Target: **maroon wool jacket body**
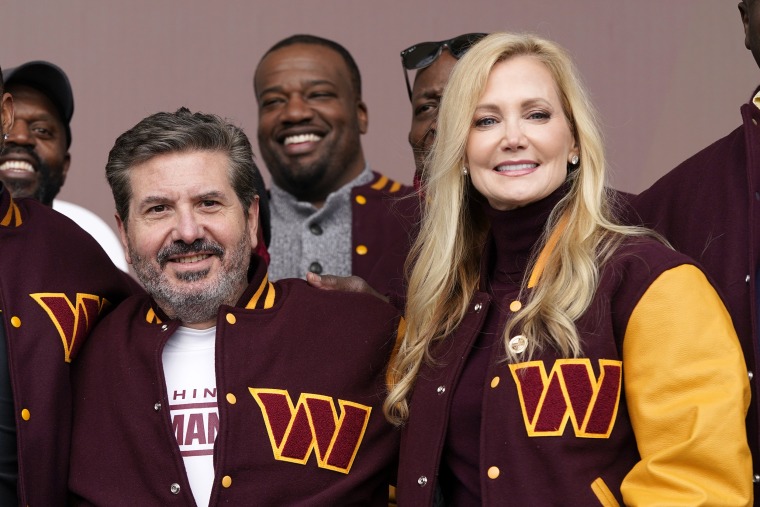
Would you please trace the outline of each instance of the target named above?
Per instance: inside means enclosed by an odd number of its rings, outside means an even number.
[[[400,318],[394,307],[366,294],[324,291],[308,286],[305,281],[292,279],[268,282],[265,264],[255,255],[250,285],[236,307],[221,306],[216,325],[216,373],[219,426],[214,449],[215,478],[209,505],[387,505],[389,484],[395,479],[399,433],[382,415],[386,364],[395,342]],[[195,505],[171,422],[162,363],[162,348],[180,323],[166,318],[149,297],[130,297],[97,328],[74,373],[75,413],[69,486],[73,505]]]
[[[413,187],[406,186],[394,181],[379,173],[373,171],[374,179],[370,183],[352,188],[351,196],[352,216],[352,274],[362,278],[381,294],[404,294],[404,264],[416,234],[420,210],[420,202]]]
[[[18,465],[18,492],[20,505],[43,506],[65,505],[69,455],[71,411],[70,366],[97,320],[131,293],[140,291],[139,286],[126,274],[115,267],[98,243],[71,220],[32,199],[13,200],[5,188],[0,185],[0,306],[5,335],[16,420]]]
[[[524,363],[505,363],[503,346],[493,346],[483,387],[479,458],[480,490],[483,506],[523,505],[697,505],[702,500],[714,505],[751,505],[750,462],[743,422],[749,394],[740,348],[725,309],[705,278],[691,260],[648,238],[627,241],[601,271],[599,285],[588,311],[576,322],[584,350],[581,359],[563,359],[549,347]],[[400,507],[433,505],[452,402],[465,363],[493,305],[484,277],[460,326],[431,350],[435,363],[421,365],[410,401],[410,415],[402,433],[397,495]],[[516,294],[515,302],[526,302]]]
[[[756,298],[756,271],[760,265],[760,125],[760,111],[751,101],[741,107],[742,125],[726,136],[689,158],[631,201],[637,213],[629,220],[633,223],[641,223],[656,230],[665,236],[675,248],[698,261],[711,278],[723,298],[730,313],[744,353],[753,395],[746,422],[748,438],[753,455],[754,468],[755,496],[760,495],[760,412],[758,379],[754,378],[758,372],[758,302]]]

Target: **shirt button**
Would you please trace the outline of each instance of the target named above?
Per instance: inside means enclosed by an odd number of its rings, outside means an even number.
[[[232,483],[232,478],[228,475],[223,477],[221,483],[224,488],[228,488],[230,487]]]
[[[314,235],[320,235],[324,232],[320,225],[315,223],[316,224],[311,224],[309,227],[310,232]]]
[[[317,274],[321,274],[323,269],[320,263],[315,261],[311,263],[309,267],[309,271],[310,271]]]
[[[754,474],[753,477],[753,483],[760,483],[760,474]]]
[[[752,371],[748,371],[748,377],[750,381],[753,380],[754,374]]]
[[[498,376],[494,376],[490,384],[491,388],[495,388],[499,385],[500,381],[500,377]]]
[[[366,204],[367,200],[365,199],[367,198],[362,195],[358,195],[355,197],[355,201],[359,204],[362,205]]]
[[[423,487],[427,484],[428,480],[426,476],[420,476],[417,481],[418,485],[422,487]]]
[[[482,308],[482,304],[480,303],[476,303],[473,308],[475,312],[479,312]]]
[[[499,477],[500,473],[499,467],[493,466],[488,469],[487,474],[490,479],[495,479]]]
[[[15,316],[13,316],[10,320],[12,326],[16,328],[19,328],[21,325],[21,321],[19,317]]]
[[[229,392],[226,396],[226,400],[231,404],[236,404],[236,398],[234,394],[230,393]]]
[[[232,325],[233,325],[236,323],[236,319],[235,315],[231,313],[227,313],[225,318],[228,323]]]
[[[163,324],[161,327],[161,331],[166,331],[168,330],[168,326],[167,324]]]
[[[517,354],[522,353],[527,347],[528,342],[526,337],[523,335],[518,335],[514,337],[509,341],[509,347],[511,351]]]
[[[158,402],[154,404],[154,411],[158,412],[159,411],[160,411],[162,406],[161,403],[162,402]]]
[[[509,307],[512,312],[516,312],[520,310],[522,308],[522,304],[520,301],[516,300],[511,302]]]
[[[438,387],[436,390],[437,394],[441,395],[444,394],[446,389],[444,385],[440,385],[442,386],[438,386]]]
[[[745,282],[748,283],[750,282],[750,276],[748,273],[745,278]]]
[[[21,412],[21,416],[24,421],[29,421],[31,416],[30,413],[30,411],[28,409],[24,408]]]
[[[171,484],[170,489],[171,493],[175,495],[179,494],[180,490],[180,485],[176,483],[172,483],[174,484]]]
[[[359,255],[365,255],[368,251],[367,247],[364,245],[358,245],[356,248],[356,253]]]
[[[751,120],[754,125],[757,125],[757,121],[753,118]]]

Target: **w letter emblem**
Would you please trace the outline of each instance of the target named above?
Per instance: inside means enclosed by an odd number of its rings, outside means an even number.
[[[572,423],[576,437],[595,438],[608,438],[613,428],[619,404],[622,375],[622,362],[615,360],[599,360],[601,373],[597,381],[589,359],[565,359],[556,361],[548,376],[542,361],[535,361],[509,365],[517,387],[526,428],[529,436],[562,436],[569,419]]]
[[[371,411],[371,407],[343,400],[338,400],[341,411],[339,418],[332,398],[322,395],[302,393],[295,407],[287,391],[275,389],[262,389],[248,388],[261,409],[275,459],[301,464],[306,464],[313,449],[315,451],[318,467],[348,474],[364,435]]]
[[[64,293],[36,293],[30,295],[46,312],[57,329],[63,344],[65,361],[70,362],[84,341],[87,335],[96,322],[100,311],[108,304],[107,300],[96,295],[76,293],[76,304],[74,305]]]

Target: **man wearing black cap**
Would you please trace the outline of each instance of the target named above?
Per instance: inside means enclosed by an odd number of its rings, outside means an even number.
[[[126,271],[127,265],[118,239],[111,228],[98,216],[85,208],[72,203],[54,199],[65,181],[70,165],[69,149],[72,139],[70,124],[74,109],[73,93],[68,78],[62,69],[51,63],[43,61],[32,61],[3,71],[7,91],[12,94],[15,108],[15,121],[13,127],[8,133],[6,148],[0,154],[0,178],[14,198],[31,197],[57,210],[70,218],[96,238],[117,266]]]
[[[14,199],[4,186],[0,185],[0,363],[0,505],[65,505],[69,457],[71,402],[69,376],[71,363],[86,340],[88,333],[100,316],[135,290],[139,290],[127,275],[116,269],[94,239],[69,220],[33,199]],[[13,124],[13,102],[9,93],[3,93],[3,81],[0,73],[0,115],[2,122],[0,145]]]
[[[70,155],[68,151],[71,143],[70,121],[73,115],[74,105],[72,91],[66,74],[56,65],[42,61],[32,61],[3,72],[6,89],[14,97],[15,119],[13,127],[8,133],[5,149],[0,157],[0,177],[14,197],[32,197],[50,206],[64,183],[70,164]]]

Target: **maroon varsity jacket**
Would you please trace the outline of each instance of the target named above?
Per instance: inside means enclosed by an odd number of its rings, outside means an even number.
[[[388,487],[395,475],[399,432],[382,417],[385,366],[394,344],[400,319],[396,310],[370,295],[315,290],[301,280],[268,281],[264,263],[254,255],[254,269],[249,288],[236,307],[220,307],[216,328],[216,371],[219,426],[214,449],[215,477],[209,505],[387,505]],[[162,365],[162,348],[179,323],[167,319],[147,296],[128,299],[97,328],[88,347],[79,358],[74,375],[75,395],[70,480],[71,500],[74,505],[195,505],[172,427]]]
[[[516,505],[752,505],[750,457],[743,420],[750,397],[741,351],[725,307],[700,270],[685,257],[648,238],[626,241],[602,270],[599,287],[587,312],[576,323],[584,349],[582,357],[567,360],[549,348],[519,363],[505,363],[503,346],[493,347],[482,392],[479,475],[483,506]],[[453,395],[465,363],[493,302],[483,279],[460,326],[431,350],[436,363],[421,366],[410,402],[410,417],[403,429],[397,490],[400,507],[433,505]],[[510,312],[519,312],[524,302],[517,298],[508,305]],[[540,284],[541,258],[530,278]]]
[[[65,505],[70,442],[71,394],[69,378],[71,361],[75,358],[95,323],[101,316],[139,287],[130,277],[116,268],[96,241],[68,218],[31,199],[13,200],[4,187],[0,186],[0,240],[2,247],[0,258],[0,304],[8,354],[8,362],[16,416],[19,501],[21,505],[40,506]]]
[[[746,422],[748,437],[754,460],[753,476],[756,496],[760,491],[760,412],[758,379],[754,378],[758,372],[759,357],[758,302],[756,298],[756,271],[760,265],[760,125],[760,110],[750,102],[741,107],[742,125],[729,134],[685,161],[631,201],[639,216],[634,216],[630,221],[648,226],[663,234],[675,248],[698,261],[708,274],[723,297],[742,345],[753,395]]]

